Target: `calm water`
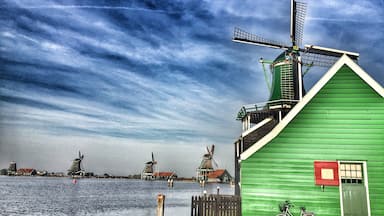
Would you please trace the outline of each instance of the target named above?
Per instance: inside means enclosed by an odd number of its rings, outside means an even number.
[[[175,181],[173,188],[168,188],[166,181],[149,181],[118,179],[81,179],[75,184],[68,178],[38,177],[16,177],[0,176],[0,215],[9,216],[17,215],[56,216],[73,215],[80,216],[84,215],[107,216],[123,215],[142,216],[151,216],[156,215],[157,196],[160,192],[166,196],[165,203],[165,216],[177,216],[190,215],[191,195],[201,195],[205,189],[208,193],[215,193],[219,185],[221,194],[234,194],[234,189],[226,184],[208,184],[205,188],[201,188],[197,183]]]

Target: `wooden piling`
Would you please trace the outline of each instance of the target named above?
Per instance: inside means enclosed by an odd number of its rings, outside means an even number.
[[[162,194],[158,194],[157,199],[157,216],[164,216],[164,209],[165,195]]]

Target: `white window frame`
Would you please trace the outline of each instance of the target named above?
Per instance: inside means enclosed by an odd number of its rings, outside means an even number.
[[[365,161],[350,161],[340,160],[338,161],[339,183],[339,188],[340,202],[341,216],[344,216],[343,202],[342,185],[341,177],[340,172],[340,164],[343,163],[355,163],[362,164],[363,172],[363,177],[364,185],[366,189],[367,206],[368,210],[368,216],[371,216],[370,200],[369,193],[368,181],[367,162]]]

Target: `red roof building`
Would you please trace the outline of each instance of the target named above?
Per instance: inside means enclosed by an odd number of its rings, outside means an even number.
[[[36,175],[36,173],[37,173],[35,169],[31,168],[21,168],[17,170],[16,175],[29,176]]]
[[[208,178],[208,182],[214,182],[225,183],[229,183],[232,179],[231,175],[230,175],[226,169],[219,169],[211,172],[207,175]]]
[[[154,175],[156,179],[164,179],[177,178],[177,176],[175,172],[155,172]]]

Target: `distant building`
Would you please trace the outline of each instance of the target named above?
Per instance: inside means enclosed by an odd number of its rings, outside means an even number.
[[[230,183],[232,181],[232,177],[226,169],[218,169],[214,171],[209,173],[207,177],[208,178],[208,182],[228,183]]]
[[[154,175],[155,179],[162,180],[174,179],[177,178],[177,174],[174,172],[155,172]]]
[[[33,176],[37,174],[37,171],[35,169],[31,168],[21,168],[17,170],[16,175],[25,176]]]
[[[1,169],[0,171],[0,175],[8,175],[8,170],[6,169]]]
[[[84,176],[89,177],[95,176],[94,175],[94,173],[92,172],[85,172]]]
[[[47,176],[58,177],[64,177],[64,173],[62,172],[52,172],[47,174],[49,175]]]
[[[39,170],[39,172],[38,170],[36,174],[40,176],[47,176],[48,174],[48,172],[44,170]]]

